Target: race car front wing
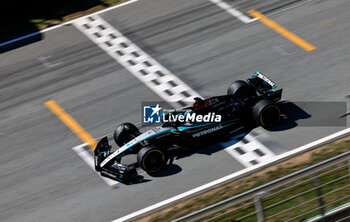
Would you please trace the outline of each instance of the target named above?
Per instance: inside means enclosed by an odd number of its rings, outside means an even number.
[[[104,176],[115,180],[122,181],[127,181],[137,177],[138,175],[136,168],[138,167],[138,163],[134,163],[129,165],[119,163],[119,161],[115,161],[113,162],[115,163],[102,166],[101,167],[101,162],[108,157],[111,153],[111,147],[108,142],[108,138],[104,137],[99,141],[95,150],[94,151],[94,159],[95,169],[96,171],[101,173],[101,176]]]
[[[138,175],[136,168],[137,168],[137,163],[130,165],[126,165],[118,163],[114,163],[112,166],[108,167],[103,167],[100,172],[102,176],[108,177],[119,181],[127,181],[137,177]]]

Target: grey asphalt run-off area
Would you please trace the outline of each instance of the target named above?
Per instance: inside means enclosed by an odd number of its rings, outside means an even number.
[[[117,125],[123,122],[140,122],[142,101],[161,101],[160,97],[131,74],[71,24],[44,33],[40,41],[2,53],[0,57],[0,138],[1,142],[0,169],[0,209],[1,221],[111,221],[232,173],[245,169],[243,165],[216,145],[174,161],[174,165],[157,177],[145,176],[144,182],[132,185],[118,184],[112,189],[71,149],[83,142],[43,105],[48,100],[54,99],[95,138],[111,133]],[[345,112],[350,86],[349,76],[350,28],[350,4],[347,0],[305,1],[250,1],[239,0],[226,2],[242,12],[256,9],[317,47],[314,51],[307,52],[258,21],[245,24],[208,0],[156,0],[141,0],[134,3],[100,14],[100,16],[197,92],[206,97],[225,94],[228,86],[233,80],[246,79],[256,71],[263,72],[283,88],[284,109],[294,116],[288,120],[282,120],[280,126],[270,130],[256,129],[267,137],[266,145],[276,154],[286,152],[346,128],[346,120],[337,120]]]

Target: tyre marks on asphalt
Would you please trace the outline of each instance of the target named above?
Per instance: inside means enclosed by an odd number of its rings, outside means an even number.
[[[93,16],[86,17],[76,20],[73,24],[83,33],[103,50],[118,62],[126,69],[167,102],[174,102],[176,107],[182,107],[192,102],[195,97],[201,97],[198,93],[193,90],[185,83],[141,49],[104,20],[99,15],[91,15]]]
[[[47,108],[53,113],[73,132],[79,137],[82,141],[90,146],[91,150],[94,150],[97,144],[96,140],[70,115],[57,103],[53,100],[51,100],[44,103]]]
[[[235,17],[239,20],[244,23],[249,23],[254,21],[257,20],[256,18],[252,19],[247,16],[243,13],[232,7],[228,4],[225,2],[221,0],[208,0],[210,1],[230,14]]]
[[[284,37],[292,42],[306,51],[311,51],[316,49],[316,47],[310,43],[293,33],[277,23],[256,10],[249,10],[248,13],[255,18],[259,19],[259,21],[268,27],[272,29]]]

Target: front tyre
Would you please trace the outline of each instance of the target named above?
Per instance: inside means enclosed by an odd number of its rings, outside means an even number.
[[[279,122],[281,113],[279,108],[273,102],[269,100],[260,100],[260,101],[256,103],[253,109],[253,117],[256,122],[261,126],[265,128],[273,127],[274,126]]]
[[[164,166],[166,162],[166,158],[164,153],[159,149],[155,147],[151,146],[147,147],[145,147],[140,150],[137,156],[138,165],[145,171],[149,174],[152,174],[157,172],[161,170]]]

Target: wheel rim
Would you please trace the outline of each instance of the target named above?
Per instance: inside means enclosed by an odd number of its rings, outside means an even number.
[[[263,111],[261,112],[260,119],[261,125],[265,127],[270,127],[275,125],[275,124],[279,122],[280,118],[280,111],[278,107],[274,105],[270,105],[270,106],[265,107]]]
[[[163,166],[165,158],[163,153],[159,150],[150,150],[143,159],[142,164],[143,169],[148,172],[153,173],[159,171]]]

